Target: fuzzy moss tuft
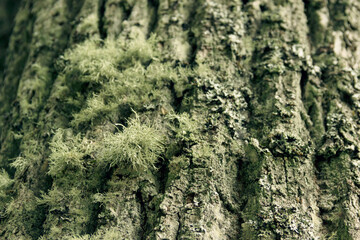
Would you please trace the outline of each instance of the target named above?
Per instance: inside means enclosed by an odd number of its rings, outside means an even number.
[[[200,137],[200,126],[198,122],[192,118],[191,117],[188,113],[184,113],[180,114],[170,114],[168,118],[173,124],[169,127],[174,131],[176,139],[180,141],[186,142],[190,142],[194,143],[199,141]]]
[[[110,166],[117,166],[130,171],[145,171],[153,168],[156,162],[164,151],[163,140],[163,136],[161,132],[155,128],[146,124],[141,123],[139,117],[137,116],[128,122],[128,126],[124,127],[123,131],[114,134],[110,133],[106,133],[102,142],[98,147],[97,158],[100,162],[110,164]]]
[[[131,115],[131,108],[138,112],[156,109],[172,101],[172,90],[178,99],[182,97],[184,92],[190,87],[189,79],[195,72],[189,68],[177,66],[171,63],[161,63],[155,35],[146,40],[139,39],[129,42],[121,42],[117,40],[109,39],[105,41],[95,40],[86,41],[66,53],[58,63],[58,67],[61,72],[59,79],[61,88],[53,96],[61,96],[67,93],[73,96],[68,96],[66,101],[67,109],[72,109],[72,116],[71,127],[80,127],[97,125],[106,119],[112,122],[122,122]]]
[[[79,170],[84,170],[84,162],[83,158],[87,155],[91,154],[92,148],[92,143],[85,138],[81,138],[80,134],[74,136],[71,129],[66,130],[62,129],[58,129],[53,138],[50,144],[50,148],[51,152],[49,159],[49,173],[52,177],[62,173],[68,168],[73,168]]]

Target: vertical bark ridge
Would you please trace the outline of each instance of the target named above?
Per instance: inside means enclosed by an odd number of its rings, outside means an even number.
[[[86,40],[90,38],[100,39],[105,33],[103,29],[101,16],[100,15],[102,12],[102,1],[83,0],[79,2],[79,8],[78,13],[75,15],[74,22],[70,23],[73,24],[73,29],[71,30],[71,34],[69,44],[69,46],[73,46]]]
[[[123,29],[123,22],[128,20],[126,19],[128,19],[130,15],[135,2],[136,1],[111,0],[106,1],[104,18],[103,23],[104,21],[104,30],[106,31],[107,35],[112,37],[117,38]]]
[[[155,31],[154,31],[158,36],[163,48],[163,51],[167,54],[170,60],[178,60],[184,63],[188,63],[191,52],[191,47],[188,36],[191,31],[191,21],[199,3],[188,1],[159,1],[158,17],[158,22]]]
[[[241,9],[241,1],[229,1],[225,3],[218,1],[207,1],[205,2],[197,2],[197,9],[191,22],[190,29],[193,34],[193,41],[196,46],[195,62],[199,67],[201,73],[195,79],[197,87],[197,98],[193,99],[190,94],[185,95],[179,111],[189,112],[191,118],[200,124],[199,129],[201,136],[198,141],[186,147],[187,154],[183,156],[187,159],[187,164],[174,176],[173,166],[169,166],[172,177],[177,177],[170,182],[165,192],[165,197],[160,206],[163,214],[155,232],[157,239],[235,239],[239,234],[239,201],[237,176],[238,172],[238,159],[236,150],[245,134],[245,130],[242,126],[246,118],[246,103],[242,92],[245,84],[244,77],[237,73],[237,66],[232,60],[247,53],[242,52],[238,44],[245,44],[240,40],[243,35],[244,21]],[[234,108],[241,111],[236,112]]]
[[[311,138],[305,123],[304,108],[302,101],[301,85],[302,71],[308,67],[310,60],[306,57],[310,52],[308,48],[306,18],[302,1],[260,1],[247,3],[250,21],[258,24],[259,30],[249,29],[250,32],[256,32],[254,54],[252,65],[254,74],[251,82],[253,90],[253,96],[251,100],[252,118],[249,124],[249,130],[252,134],[245,148],[245,161],[243,165],[242,176],[245,180],[244,199],[245,205],[243,211],[242,238],[247,239],[253,239],[259,237],[272,239],[313,238],[322,238],[321,221],[317,204],[317,186],[315,178],[315,169],[312,161],[314,152]]]
[[[319,208],[327,231],[327,236],[342,239],[356,239],[360,237],[358,233],[359,227],[358,214],[356,210],[359,205],[358,195],[359,189],[357,184],[358,172],[356,168],[358,160],[358,121],[357,98],[358,90],[356,86],[358,72],[359,44],[357,40],[359,33],[359,23],[354,20],[359,14],[359,3],[355,1],[330,1],[326,3],[319,1],[320,4],[310,5],[310,9],[315,18],[314,24],[319,26],[317,35],[314,39],[318,39],[318,44],[313,44],[313,56],[314,62],[321,71],[318,75],[321,79],[321,85],[317,80],[315,86],[308,86],[309,96],[320,92],[324,118],[325,132],[319,142],[316,156],[317,176],[320,188]],[[351,133],[353,137],[349,137]]]
[[[130,14],[129,18],[123,22],[122,31],[119,36],[120,39],[137,39],[135,38],[147,39],[151,32],[152,28],[155,23],[153,22],[153,18],[156,14],[157,9],[150,1],[146,0],[141,0],[135,2]]]
[[[37,198],[42,190],[46,190],[52,182],[45,174],[46,169],[42,169],[43,160],[46,158],[47,152],[46,140],[49,134],[45,132],[41,133],[44,129],[41,121],[41,113],[51,92],[53,82],[56,77],[56,73],[54,65],[57,58],[67,46],[71,30],[71,23],[75,14],[76,7],[70,9],[70,1],[35,1],[30,5],[23,6],[25,13],[20,10],[18,16],[25,17],[28,10],[31,14],[31,23],[26,25],[32,27],[31,32],[32,32],[31,41],[25,39],[25,42],[29,42],[29,47],[26,44],[22,45],[28,47],[29,51],[24,51],[24,55],[19,54],[19,58],[23,58],[24,69],[18,84],[17,95],[14,101],[18,106],[11,111],[11,121],[8,123],[12,133],[17,136],[18,148],[22,153],[14,162],[12,158],[11,166],[17,170],[14,177],[19,181],[14,187],[13,195],[14,199],[11,205],[8,206],[6,217],[8,224],[2,227],[2,235],[6,238],[17,236],[19,239],[24,238],[28,239],[37,238],[42,234],[42,229],[41,225],[45,218],[46,213],[44,208],[38,206],[37,202]],[[21,21],[17,23],[14,31],[21,31],[22,25]],[[2,152],[9,152],[8,146],[2,146]],[[25,150],[28,146],[32,150]],[[48,18],[49,13],[52,17]],[[5,141],[11,141],[5,138]],[[9,157],[4,154],[5,158]],[[10,223],[17,223],[13,225]],[[77,5],[76,3],[71,6]]]
[[[189,171],[183,166],[179,173],[173,171],[179,167],[175,164],[171,164],[172,159],[163,160],[160,177],[158,180],[160,185],[159,190],[164,196],[161,202],[159,201],[158,206],[160,213],[153,213],[154,217],[149,219],[149,221],[155,221],[158,223],[148,223],[150,227],[147,235],[147,239],[161,239],[166,238],[175,239],[179,233],[180,223],[180,218],[179,213],[183,205],[182,203],[185,198],[185,191],[188,187],[189,179]],[[157,17],[154,21],[152,31],[156,34],[163,53],[165,54],[164,58],[170,63],[174,62],[179,65],[183,64],[188,65],[191,48],[188,41],[188,34],[190,30],[189,21],[190,14],[197,10],[190,9],[194,4],[190,2],[168,1],[159,1],[156,5]],[[176,113],[181,113],[180,109],[181,107],[183,96],[179,96],[176,90],[176,86],[170,86],[175,100],[172,104]],[[173,179],[175,176],[180,178],[175,180]],[[180,64],[175,62],[180,60]]]

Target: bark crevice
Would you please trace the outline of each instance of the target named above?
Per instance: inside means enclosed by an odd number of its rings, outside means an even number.
[[[105,19],[106,5],[107,0],[99,0],[99,11],[98,16],[99,20],[98,21],[98,26],[99,30],[100,38],[104,40],[107,36],[107,32],[104,26]]]

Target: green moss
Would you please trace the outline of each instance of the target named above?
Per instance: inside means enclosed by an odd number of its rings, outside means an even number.
[[[43,146],[41,145],[36,141],[32,139],[24,139],[23,143],[21,146],[21,153],[15,160],[15,161],[10,164],[13,167],[17,170],[17,175],[19,175],[23,174],[25,170],[36,165],[41,161],[43,149]]]
[[[199,122],[192,118],[190,116],[188,113],[184,113],[180,114],[169,114],[168,119],[174,124],[170,125],[170,126],[173,131],[174,131],[176,139],[180,141],[191,143],[195,143],[199,141],[201,137],[200,131],[200,127]]]
[[[16,198],[12,199],[12,201],[7,204],[6,211],[6,215],[3,216],[7,219],[7,223],[0,231],[1,236],[5,239],[35,239],[39,237],[41,233],[41,225],[43,221],[44,212],[43,209],[39,209],[36,200],[34,193],[23,184],[19,183],[21,184],[17,184],[15,192]]]
[[[69,94],[66,104],[75,110],[82,109],[77,112],[73,110],[73,119],[70,125],[77,127],[91,124],[95,125],[106,119],[116,122],[121,122],[131,114],[130,108],[137,112],[172,107],[167,105],[172,101],[171,85],[176,96],[180,98],[189,87],[188,78],[194,74],[189,68],[175,66],[171,63],[161,63],[159,58],[160,54],[157,48],[157,42],[154,35],[147,40],[135,39],[128,43],[117,40],[109,39],[104,42],[97,40],[90,40],[80,44],[75,48],[67,52],[58,63],[58,67],[62,72],[59,80],[64,81],[63,86],[56,91],[53,96]]]
[[[84,159],[85,156],[91,154],[93,146],[91,142],[85,138],[83,138],[78,134],[74,136],[71,130],[58,129],[50,143],[50,147],[51,153],[49,157],[49,174],[54,177],[60,174],[65,173],[64,171],[68,168],[76,169],[81,171],[85,169],[84,164],[85,164]]]
[[[98,146],[97,157],[99,163],[105,163],[111,166],[117,166],[130,172],[141,172],[153,169],[155,164],[164,150],[163,141],[164,135],[154,127],[148,124],[142,123],[139,117],[136,114],[136,117],[128,121],[128,125],[120,132],[114,134],[110,133],[105,133],[104,138]]]
[[[91,198],[89,198],[83,188],[70,187],[66,188],[58,187],[54,186],[47,194],[43,194],[41,199],[38,200],[38,204],[45,205],[48,209],[47,218],[44,225],[45,232],[49,239],[62,239],[63,236],[69,234],[69,235],[84,234],[86,229],[92,219],[92,205]]]
[[[117,64],[120,60],[124,53],[123,52],[121,44],[114,41],[106,41],[103,45],[100,40],[88,40],[83,43],[78,45],[72,50],[66,52],[59,63],[60,67],[63,67],[63,72],[67,77],[66,81],[70,84],[72,82],[83,82],[96,83],[108,81],[117,77],[119,73]]]

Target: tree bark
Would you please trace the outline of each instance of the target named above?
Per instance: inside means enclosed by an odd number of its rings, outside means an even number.
[[[360,239],[360,84],[359,79],[360,45],[360,2],[356,0],[213,0],[209,1],[147,0],[23,0],[17,12],[8,46],[9,29],[1,30],[2,50],[7,47],[6,58],[0,53],[0,145],[0,239]],[[11,21],[13,9],[0,18]]]

